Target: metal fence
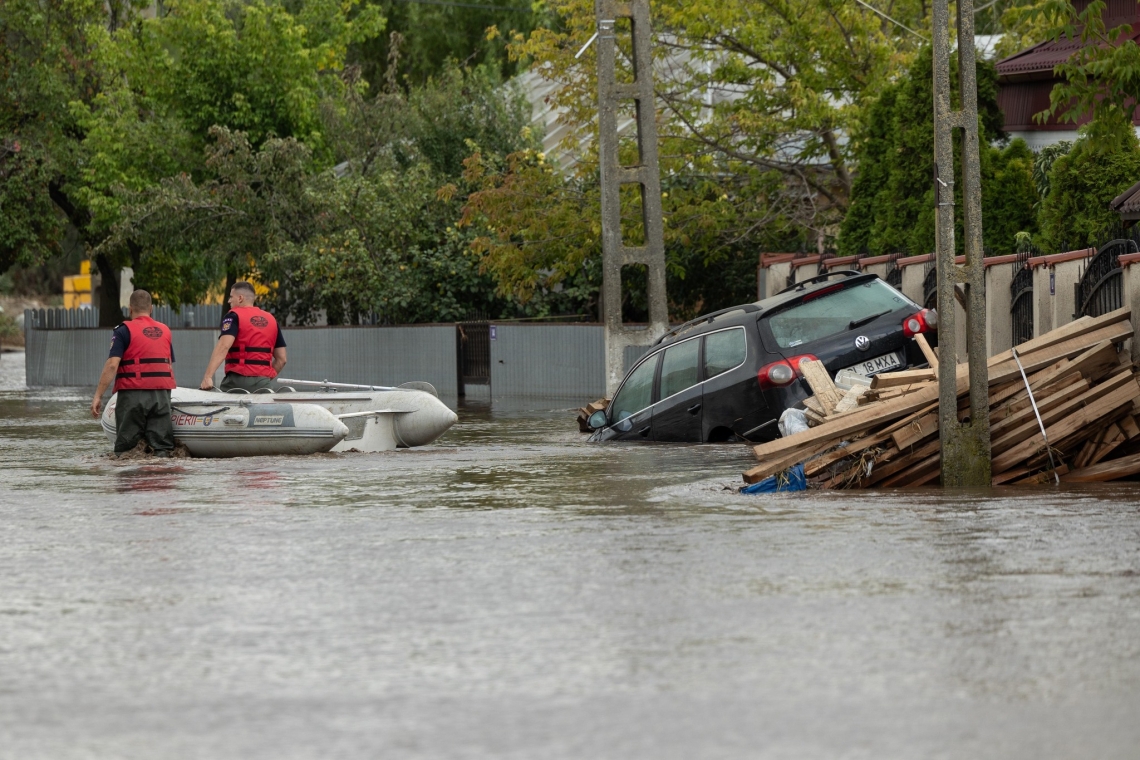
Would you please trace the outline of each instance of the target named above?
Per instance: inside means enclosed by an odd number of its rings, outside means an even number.
[[[284,332],[288,347],[288,363],[283,374],[290,378],[393,386],[413,379],[433,383],[443,398],[455,399],[458,393],[455,332],[453,325],[423,325],[425,326],[285,328]],[[108,328],[39,329],[34,327],[26,332],[26,382],[31,387],[54,386],[94,386],[107,356],[110,336]],[[175,357],[175,376],[179,385],[197,387],[217,339],[215,328],[172,328],[172,340]]]
[[[605,346],[604,327],[596,324],[499,324],[491,324],[490,351],[491,401],[515,398],[562,398],[586,401],[601,397],[605,392]]]
[[[99,327],[100,309],[96,307],[87,308],[50,308],[25,310],[25,326],[30,329],[49,330]],[[195,305],[185,304],[177,309],[167,305],[156,306],[151,314],[154,320],[173,328],[219,327],[224,311],[223,304],[207,304]],[[122,309],[122,317],[127,317],[127,308]]]

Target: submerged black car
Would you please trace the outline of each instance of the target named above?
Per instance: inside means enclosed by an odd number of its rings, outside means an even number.
[[[922,332],[935,345],[936,312],[922,308],[875,275],[843,270],[811,278],[765,300],[715,312],[672,329],[627,373],[608,408],[591,416],[592,441],[631,440],[718,442],[733,440],[764,441],[779,437],[777,421],[783,412],[812,394],[798,367],[803,359],[819,359],[833,377],[845,367],[867,376],[927,364],[913,337]]]

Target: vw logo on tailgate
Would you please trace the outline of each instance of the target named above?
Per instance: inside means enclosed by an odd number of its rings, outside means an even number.
[[[869,349],[871,344],[870,340],[867,336],[863,335],[858,335],[855,340],[855,347],[861,351],[865,351]]]

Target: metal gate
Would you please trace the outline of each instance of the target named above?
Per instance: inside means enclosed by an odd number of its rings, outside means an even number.
[[[1118,260],[1120,255],[1140,252],[1136,242],[1130,239],[1115,239],[1105,244],[1087,260],[1077,284],[1075,302],[1077,310],[1075,317],[1086,316],[1096,317],[1123,307],[1123,286],[1122,269]]]
[[[902,269],[898,265],[898,259],[904,254],[900,253],[889,254],[887,266],[886,278],[886,282],[897,289],[901,289],[902,285]]]
[[[1020,253],[1013,266],[1014,272],[1010,287],[1011,297],[1011,322],[1012,344],[1016,346],[1034,338],[1033,305],[1033,271],[1028,262],[1031,252]]]
[[[469,321],[456,323],[459,377],[459,391],[462,396],[464,385],[488,385],[490,381],[490,334],[491,326],[488,321]]]
[[[923,306],[928,309],[937,309],[937,269],[935,261],[930,261],[925,264],[925,273],[923,285]]]

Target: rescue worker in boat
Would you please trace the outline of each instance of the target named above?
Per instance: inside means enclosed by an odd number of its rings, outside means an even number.
[[[130,318],[113,329],[109,359],[105,363],[91,405],[92,416],[99,419],[102,409],[102,396],[113,380],[113,392],[118,393],[115,410],[116,426],[115,454],[119,455],[134,449],[143,438],[157,457],[170,457],[175,445],[171,415],[171,392],[176,386],[172,365],[174,361],[170,328],[151,319],[153,305],[150,293],[142,289],[133,291],[129,300]]]
[[[286,363],[287,357],[285,341],[277,322],[271,314],[255,306],[256,294],[252,285],[245,281],[236,281],[229,292],[231,309],[222,319],[220,337],[213,351],[200,386],[200,390],[214,390],[213,374],[224,361],[226,372],[219,388],[224,392],[247,391],[251,393],[269,388]]]

